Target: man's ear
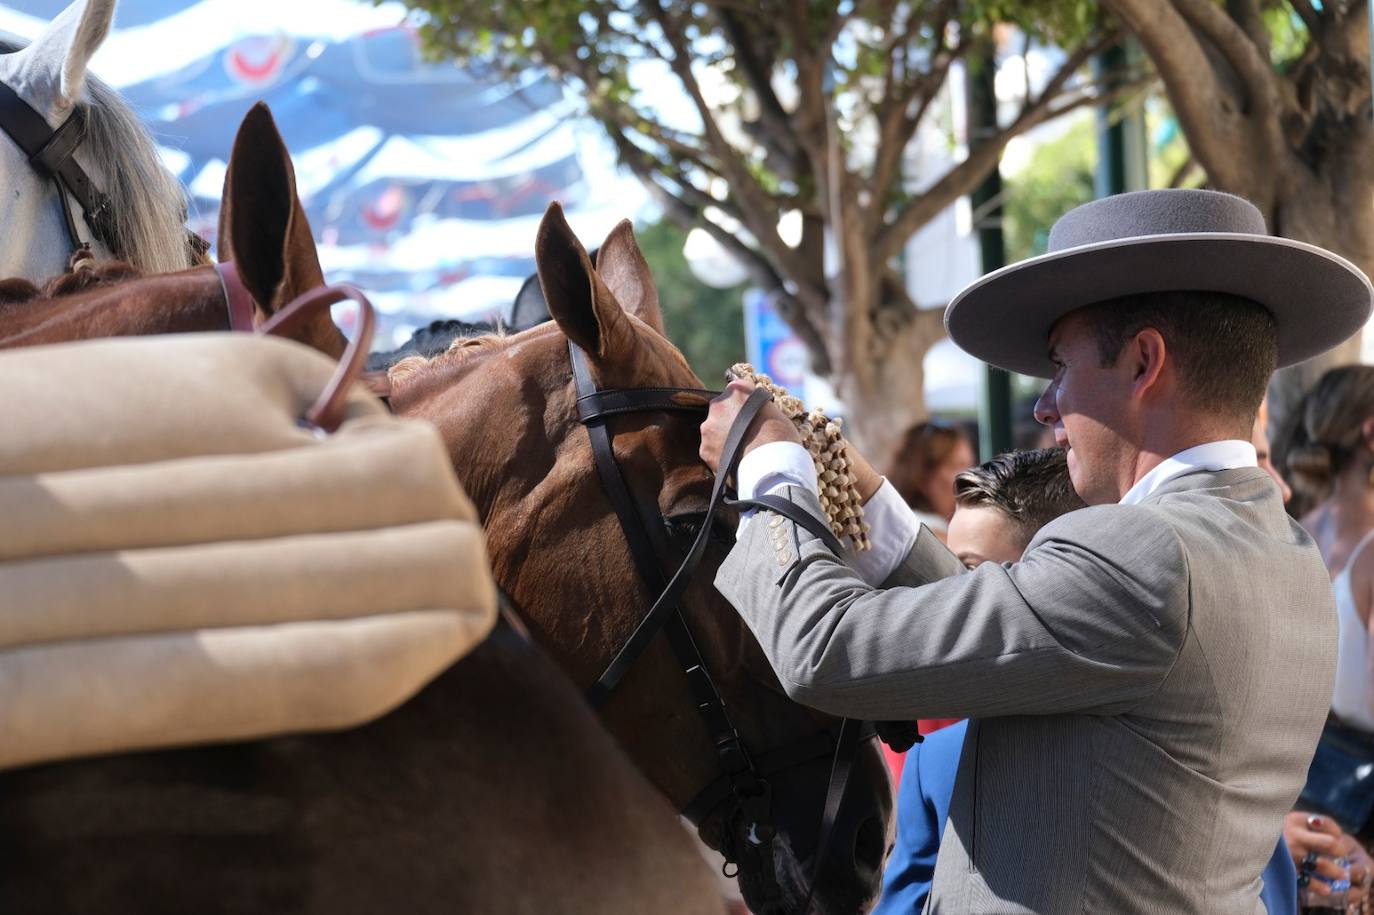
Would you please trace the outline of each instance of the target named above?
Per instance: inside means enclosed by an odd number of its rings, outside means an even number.
[[[1150,326],[1138,332],[1128,344],[1121,358],[1130,360],[1129,367],[1132,373],[1134,390],[1139,396],[1157,390],[1164,373],[1169,354],[1165,340],[1158,330]]]
[[[568,337],[594,359],[604,360],[612,357],[622,348],[633,344],[633,330],[623,310],[594,268],[584,248],[567,223],[560,205],[556,202],[550,204],[540,224],[535,246],[537,270],[549,314]]]

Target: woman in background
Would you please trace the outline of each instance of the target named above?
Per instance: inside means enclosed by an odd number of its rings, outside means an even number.
[[[896,452],[888,479],[915,512],[920,521],[939,535],[944,540],[949,521],[955,510],[954,484],[956,475],[978,462],[969,438],[956,426],[935,419],[910,427]]]
[[[1371,674],[1371,607],[1374,603],[1374,366],[1352,365],[1328,371],[1304,400],[1301,423],[1286,459],[1291,483],[1318,503],[1301,520],[1319,547],[1333,581],[1339,622],[1339,651],[1331,715],[1315,755],[1299,805],[1331,815],[1346,830],[1369,840],[1374,801],[1374,678]]]

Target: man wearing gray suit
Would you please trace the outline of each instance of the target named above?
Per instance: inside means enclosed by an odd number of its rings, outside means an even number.
[[[1370,282],[1349,262],[1313,246],[1267,236],[1260,212],[1240,198],[1208,191],[1168,190],[1107,197],[1071,211],[1052,229],[1049,253],[984,276],[952,301],[945,320],[953,341],[977,357],[1015,371],[1052,378],[1035,411],[1066,447],[1074,488],[1090,506],[1046,525],[1017,564],[985,564],[969,574],[865,464],[859,475],[875,549],[838,558],[806,529],[772,512],[748,518],[715,583],[751,626],[788,694],[824,711],[860,719],[976,718],[968,732],[927,911],[939,913],[1261,913],[1259,877],[1300,788],[1328,708],[1336,651],[1336,619],[1329,580],[1313,541],[1286,516],[1277,486],[1256,464],[1249,434],[1271,371],[1334,347],[1364,324],[1372,310]],[[770,491],[821,517],[812,465],[789,422],[772,409],[755,421],[735,479],[742,498]],[[725,433],[749,389],[736,382],[714,404],[702,431],[702,456],[714,469]]]

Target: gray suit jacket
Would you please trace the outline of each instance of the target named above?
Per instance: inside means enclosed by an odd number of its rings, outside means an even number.
[[[969,729],[927,911],[938,913],[1258,913],[1261,872],[1303,781],[1329,705],[1336,657],[1336,619],[1330,583],[1315,544],[1284,512],[1278,490],[1264,471],[1250,468],[1178,477],[1138,506],[1096,506],[1064,516],[1042,529],[1018,564],[982,566],[969,574],[924,528],[907,562],[882,589],[872,589],[805,530],[773,514],[755,517],[718,573],[716,585],[747,620],[789,694],[803,703],[843,716],[877,719],[965,716],[976,719]],[[794,487],[788,496],[820,517],[815,497]]]

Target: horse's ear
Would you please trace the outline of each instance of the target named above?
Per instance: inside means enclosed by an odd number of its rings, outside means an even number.
[[[234,260],[241,276],[258,303],[271,314],[302,293],[322,285],[324,280],[310,226],[297,194],[292,161],[267,105],[259,101],[244,117],[234,142],[224,186],[220,216],[218,253],[221,260]]]
[[[44,114],[68,108],[83,99],[89,61],[110,31],[116,0],[76,0],[54,19],[38,37],[13,58],[13,71],[5,75],[27,101]]]
[[[299,295],[325,284],[309,223],[296,192],[294,169],[288,152],[267,105],[258,101],[242,120],[232,149],[224,185],[218,229],[218,259],[234,262],[244,283],[263,310],[271,316]],[[342,354],[346,341],[325,313],[318,326],[301,338],[306,342],[335,357]]]
[[[560,205],[556,202],[550,204],[541,222],[536,241],[536,262],[538,274],[550,315],[569,338],[595,359],[606,359],[632,340],[633,332],[623,310],[594,268],[585,250],[568,225]]]
[[[630,220],[622,220],[607,237],[597,254],[596,270],[624,310],[642,320],[661,335],[665,333],[659,298],[649,266],[636,242]]]

